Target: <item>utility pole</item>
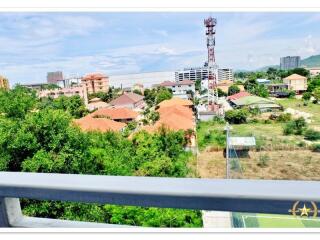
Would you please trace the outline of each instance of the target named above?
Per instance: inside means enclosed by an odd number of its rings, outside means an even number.
[[[229,174],[230,176],[229,171],[229,142],[230,126],[228,122],[227,122],[224,130],[226,131],[226,179],[229,179],[230,178]]]

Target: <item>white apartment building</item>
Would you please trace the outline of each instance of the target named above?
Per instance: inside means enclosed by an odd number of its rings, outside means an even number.
[[[195,85],[194,81],[188,80],[182,80],[184,81],[179,81],[175,82],[169,81],[162,82],[161,84],[158,84],[158,86],[162,86],[171,89],[173,94],[175,97],[179,97],[184,99],[188,99],[188,91],[196,92],[195,91]]]
[[[219,83],[221,81],[233,81],[234,79],[234,77],[233,70],[228,68],[220,68],[222,69],[218,69],[218,79]]]
[[[207,67],[197,67],[193,68],[186,68],[182,70],[178,71],[175,72],[175,79],[176,81],[189,80],[193,81],[200,80],[206,80],[208,77],[208,71]],[[233,81],[234,79],[233,70],[228,68],[218,68],[218,81],[222,81],[226,80]]]
[[[189,80],[194,81],[199,80],[203,80],[208,78],[208,69],[204,67],[196,67],[194,68],[187,68],[175,72],[175,81]]]
[[[158,72],[151,72],[139,73],[131,74],[117,75],[113,75],[109,76],[109,82],[110,86],[126,88],[129,87],[129,88],[133,87],[136,83],[142,84],[144,87],[148,88],[155,84],[160,84],[161,82],[168,81],[174,81],[175,79],[175,72],[173,71],[160,71]]]

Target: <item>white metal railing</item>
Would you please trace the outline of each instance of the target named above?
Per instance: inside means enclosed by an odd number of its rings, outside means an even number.
[[[215,179],[175,178],[143,177],[107,176],[87,175],[59,174],[0,172],[0,226],[5,227],[114,227],[120,225],[111,225],[38,218],[27,217],[22,215],[20,207],[19,198],[24,198],[42,200],[53,200],[107,204],[128,205],[148,207],[173,208],[205,210],[264,213],[290,214],[289,210],[296,201],[320,201],[320,182],[314,181],[255,180]]]

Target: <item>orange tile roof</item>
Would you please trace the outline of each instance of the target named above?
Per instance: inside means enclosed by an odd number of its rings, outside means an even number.
[[[184,106],[191,106],[193,105],[192,101],[176,97],[171,98],[173,99],[165,100],[163,101],[158,104],[158,105],[160,108],[163,107],[168,107],[177,105]]]
[[[175,106],[165,107],[161,107],[158,111],[160,115],[160,119],[153,125],[149,125],[145,126],[141,129],[151,133],[158,131],[161,127],[164,127],[174,131],[178,131],[181,130],[185,131],[191,129],[193,130],[195,127],[195,123],[193,114],[192,110],[187,107],[182,106],[178,105],[173,105]]]
[[[84,118],[74,120],[74,123],[80,127],[83,131],[98,131],[102,132],[111,131],[119,131],[123,129],[126,125],[125,123],[117,122],[109,119],[103,118],[93,118],[90,116],[85,116],[87,117],[82,117]]]
[[[82,78],[85,80],[100,80],[106,78],[107,78],[107,76],[101,73],[90,73],[86,75]]]
[[[108,117],[113,120],[129,119],[133,119],[137,118],[138,114],[138,113],[134,111],[127,108],[101,108],[91,114],[89,114],[93,117],[97,116],[101,116]]]
[[[163,116],[173,114],[177,114],[185,117],[191,119],[193,119],[193,111],[189,108],[184,106],[178,105],[173,105],[175,106],[167,107],[162,107],[158,109],[159,114],[163,117]]]
[[[173,114],[161,116],[160,114],[160,120],[155,123],[155,127],[158,128],[162,126],[164,126],[170,129],[175,131],[182,130],[194,129],[195,125],[195,124],[192,118],[188,118],[179,114],[175,113]]]

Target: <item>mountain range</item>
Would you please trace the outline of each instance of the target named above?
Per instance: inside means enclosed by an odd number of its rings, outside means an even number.
[[[320,67],[320,54],[318,55],[314,55],[307,58],[301,60],[301,66],[304,67],[312,68],[313,67]],[[266,71],[270,67],[278,69],[281,67],[278,65],[270,65],[257,69],[260,71]]]

